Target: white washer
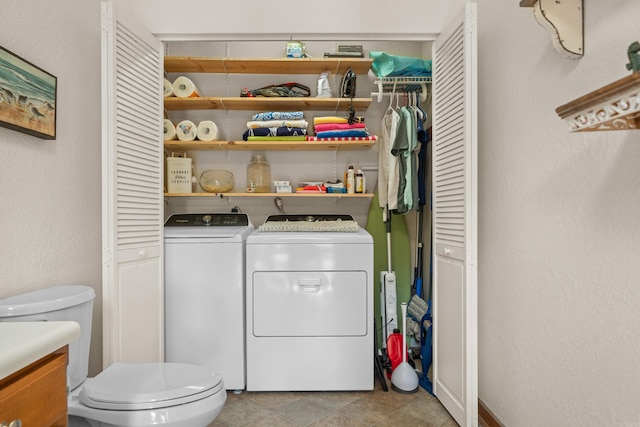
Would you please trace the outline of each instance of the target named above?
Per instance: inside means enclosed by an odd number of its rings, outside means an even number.
[[[210,213],[206,214],[181,214],[171,216],[165,223],[165,361],[187,363],[203,366],[221,374],[227,390],[244,390],[246,381],[244,307],[245,242],[253,227],[245,213]]]
[[[254,230],[247,240],[247,291],[246,295],[247,335],[247,391],[267,391],[372,390],[374,385],[373,306],[373,238],[363,229],[357,226],[357,232],[279,232]],[[287,216],[285,220],[297,221],[308,216]],[[314,220],[320,221],[334,217],[329,215],[317,215]]]

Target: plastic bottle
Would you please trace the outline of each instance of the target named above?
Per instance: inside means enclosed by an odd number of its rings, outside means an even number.
[[[330,72],[326,71],[321,73],[317,84],[317,98],[329,98],[333,95],[329,84],[328,77]]]
[[[247,168],[247,180],[246,191],[250,193],[252,192],[259,193],[266,193],[271,191],[271,174],[270,165],[265,156],[260,154],[252,155],[252,156]]]
[[[386,342],[387,356],[389,360],[390,366],[391,369],[386,372],[389,379],[394,369],[403,361],[403,339],[399,329],[394,329],[392,334],[389,335]]]
[[[366,191],[365,178],[363,173],[361,169],[358,169],[355,176],[355,193],[365,193]]]
[[[347,194],[351,194],[355,193],[355,178],[354,169],[353,165],[348,167],[346,183],[347,187]]]

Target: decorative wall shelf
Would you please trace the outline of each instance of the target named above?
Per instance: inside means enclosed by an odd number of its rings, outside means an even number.
[[[535,19],[550,35],[554,49],[559,53],[564,56],[571,59],[579,59],[584,55],[583,16],[583,0],[520,0],[520,7],[532,7]]]
[[[587,131],[620,130],[640,129],[640,73],[634,73],[628,76],[585,95],[557,108],[556,112],[567,124],[570,132]]]
[[[258,151],[266,150],[273,151],[279,151],[294,150],[298,151],[331,150],[329,151],[342,150],[369,149],[377,142],[372,140],[360,141],[333,141],[329,142],[309,141],[288,141],[284,140],[264,141],[198,141],[186,142],[175,140],[164,141],[165,149],[182,151],[187,150],[235,150]]]

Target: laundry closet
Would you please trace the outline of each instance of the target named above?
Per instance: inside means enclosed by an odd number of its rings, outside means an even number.
[[[117,79],[139,79],[134,63],[123,68],[108,59],[103,86],[103,106],[106,113],[103,126],[106,179],[103,187],[105,206],[104,228],[105,232],[105,364],[136,358],[138,350],[148,352],[143,358],[162,358],[162,330],[145,343],[138,342],[127,306],[143,293],[150,312],[141,326],[152,330],[162,323],[162,290],[156,285],[163,282],[162,222],[173,213],[239,210],[248,214],[257,227],[267,216],[278,211],[273,194],[266,196],[245,195],[233,197],[203,194],[196,185],[193,189],[197,194],[176,197],[152,189],[152,180],[164,181],[165,150],[160,145],[156,159],[152,149],[141,155],[157,167],[133,165],[125,158],[126,176],[117,178],[121,152],[135,157],[137,149],[129,149],[132,127],[140,134],[138,121],[145,121],[144,114],[135,113],[135,124],[122,123],[132,115],[118,113],[148,108],[151,116],[156,108],[174,122],[187,119],[197,123],[206,119],[216,123],[221,141],[239,140],[253,111],[229,109],[164,110],[162,84],[165,76],[171,81],[183,74],[187,74],[204,94],[226,97],[238,97],[242,88],[253,89],[284,82],[296,82],[311,88],[314,97],[319,74],[300,74],[163,73],[161,57],[154,57],[153,51],[163,56],[190,56],[220,58],[283,58],[287,41],[298,40],[305,43],[307,54],[316,59],[336,50],[338,44],[362,45],[365,52],[384,51],[392,54],[432,59],[431,52],[440,48],[443,80],[442,99],[438,99],[436,83],[428,87],[436,108],[442,103],[441,133],[444,143],[442,158],[434,152],[434,166],[442,178],[442,226],[435,226],[434,277],[441,271],[442,277],[455,283],[455,291],[443,291],[441,295],[458,301],[458,312],[443,310],[441,324],[443,335],[463,334],[464,348],[471,344],[471,353],[458,349],[460,338],[440,345],[440,354],[434,354],[434,364],[442,363],[440,390],[436,394],[458,421],[477,419],[477,388],[475,351],[475,239],[466,237],[466,229],[474,233],[476,218],[461,211],[475,202],[474,181],[464,170],[474,173],[475,139],[475,98],[464,91],[475,91],[475,7],[467,6],[466,12],[456,16],[458,24],[439,27],[440,31],[433,33],[416,32],[403,39],[402,32],[372,37],[371,30],[362,23],[364,38],[352,32],[336,31],[339,35],[297,30],[295,34],[261,34],[259,24],[244,36],[236,26],[235,33],[226,35],[215,32],[211,38],[198,31],[181,38],[175,26],[168,25],[164,31],[149,25],[152,35],[126,23],[141,20],[134,16],[107,17],[102,47],[116,56],[117,33],[122,31],[148,63],[142,67],[150,70],[147,89],[132,101],[118,91]],[[295,213],[348,213],[364,226],[376,185],[378,153],[375,145],[362,149],[280,150],[271,149],[259,150],[269,160],[273,180],[287,180],[293,185],[306,181],[342,180],[349,165],[362,169],[367,183],[367,193],[358,197],[299,197],[295,195],[282,197],[280,208]],[[253,150],[225,150],[222,146],[203,150],[186,150],[185,155],[192,159],[195,178],[208,169],[231,170],[236,181],[234,191],[240,193],[245,185],[246,172]],[[380,91],[374,75],[358,74],[355,98],[370,98],[370,104],[356,108],[356,115],[364,118],[369,134],[378,135],[381,119],[391,100],[387,95],[371,95]],[[342,107],[323,110],[305,109],[305,116],[349,114]],[[343,75],[332,73],[327,77],[332,90],[338,93]],[[162,142],[162,127],[151,126],[145,138]],[[146,2],[135,2],[131,9],[138,14],[150,9]],[[460,372],[453,372],[446,358],[452,351]],[[136,181],[150,188],[141,198],[137,193]],[[438,136],[438,116],[435,112],[434,131]],[[140,285],[134,290],[125,283],[134,281]],[[470,292],[465,286],[466,281],[474,282]],[[114,13],[107,5],[102,15]],[[438,56],[433,56],[437,78]],[[431,112],[426,98],[422,107]],[[445,238],[440,242],[436,239],[439,231]],[[160,11],[154,18],[163,21]],[[135,177],[140,170],[143,178]],[[174,149],[165,152],[170,156]]]

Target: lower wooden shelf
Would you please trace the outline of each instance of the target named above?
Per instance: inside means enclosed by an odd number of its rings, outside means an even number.
[[[314,193],[310,192],[308,193],[165,193],[164,197],[217,197],[221,198],[230,197],[309,197],[332,198],[373,198],[374,194],[372,193],[359,193],[355,194],[339,193]]]

